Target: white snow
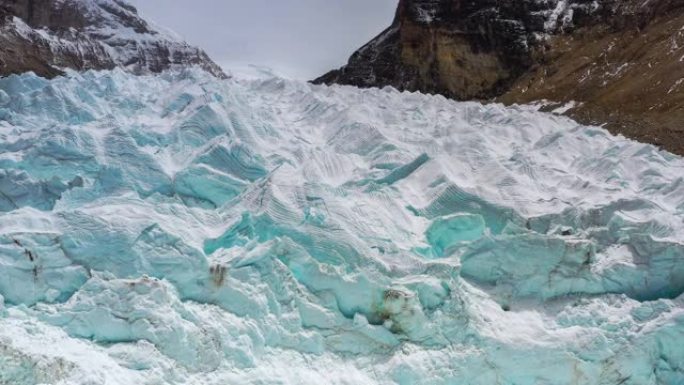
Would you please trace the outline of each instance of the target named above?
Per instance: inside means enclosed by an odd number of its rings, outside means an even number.
[[[136,73],[147,73],[158,72],[158,68],[169,69],[181,69],[191,65],[200,65],[216,74],[221,70],[213,63],[197,48],[190,45],[175,33],[144,20],[131,9],[131,5],[124,0],[72,0],[66,5],[56,2],[46,6],[58,7],[53,12],[67,12],[80,13],[85,19],[85,27],[77,30],[73,28],[66,31],[57,31],[46,28],[33,28],[17,17],[2,27],[8,37],[16,35],[34,45],[43,46],[58,56],[62,54],[83,59],[86,67],[94,63],[87,62],[96,60],[99,67],[121,67]],[[68,7],[68,11],[60,10],[60,6]]]
[[[684,201],[684,162],[682,158],[530,106],[485,105],[392,90],[317,86],[267,75],[222,81],[196,70],[137,77],[119,71],[75,73],[48,81],[29,74],[0,79],[0,251],[0,384],[438,384],[678,384],[684,377]]]

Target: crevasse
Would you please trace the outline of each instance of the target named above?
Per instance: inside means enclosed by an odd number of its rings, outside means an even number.
[[[684,161],[680,157],[526,106],[484,105],[386,89],[361,90],[349,87],[325,87],[271,77],[220,81],[197,70],[137,77],[118,71],[71,74],[48,81],[29,74],[0,78],[0,384],[499,384],[684,384]]]

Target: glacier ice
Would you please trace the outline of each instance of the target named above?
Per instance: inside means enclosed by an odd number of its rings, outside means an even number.
[[[319,86],[263,75],[249,79],[218,80],[198,70],[137,77],[117,70],[68,74],[48,81],[29,74],[0,78],[0,384],[473,384],[684,384],[684,159],[527,106],[482,105],[393,90]]]

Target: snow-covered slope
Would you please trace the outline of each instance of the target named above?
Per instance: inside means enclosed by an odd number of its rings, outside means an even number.
[[[180,69],[192,66],[198,66],[218,77],[225,78],[224,72],[201,49],[191,46],[178,36],[148,22],[138,15],[136,8],[124,0],[20,0],[4,1],[0,2],[0,75],[32,71],[43,76],[50,77],[60,74],[67,68],[78,70],[122,68],[127,71],[138,74],[148,74],[170,69]]]
[[[29,74],[0,79],[0,292],[0,384],[526,384],[682,384],[684,376],[684,159],[530,107],[457,103],[438,96],[315,85],[273,78],[219,81],[200,71],[137,77],[118,71],[71,74],[48,81]]]

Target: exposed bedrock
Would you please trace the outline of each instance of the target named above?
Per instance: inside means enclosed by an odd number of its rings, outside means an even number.
[[[201,49],[191,46],[172,33],[160,30],[140,17],[135,7],[123,0],[1,0],[0,5],[0,76],[31,71],[41,76],[50,77],[63,74],[65,69],[83,70],[94,69],[111,69],[118,67],[137,74],[156,73],[164,70],[198,66],[218,77],[225,78],[224,72]]]
[[[352,55],[347,65],[322,76],[313,82],[347,84],[364,87],[392,86],[401,90],[436,93],[460,100],[494,100],[506,103],[543,103],[546,109],[569,115],[585,124],[606,125],[612,132],[660,146],[675,153],[684,154],[684,137],[682,125],[684,121],[684,68],[680,65],[684,52],[684,3],[680,0],[625,1],[603,0],[594,1],[576,0],[472,1],[450,0],[401,0],[392,25]]]

